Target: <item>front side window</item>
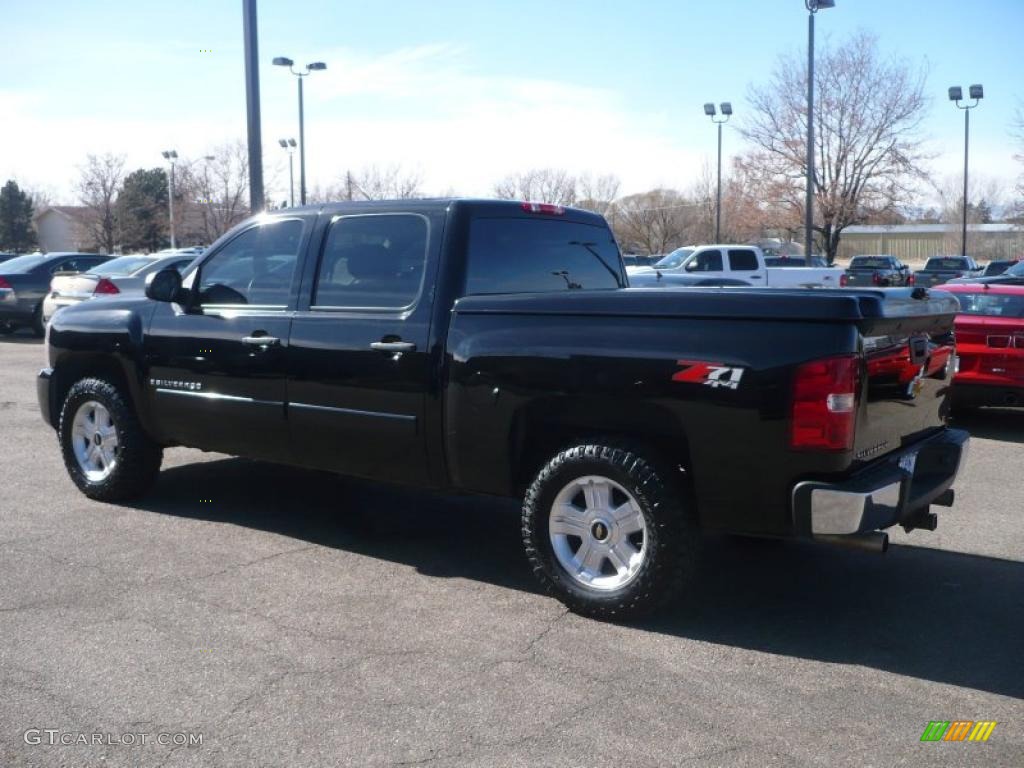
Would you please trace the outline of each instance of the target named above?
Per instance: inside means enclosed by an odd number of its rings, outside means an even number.
[[[717,250],[707,250],[696,253],[688,262],[685,268],[687,272],[719,272],[723,271],[723,260],[721,251]]]
[[[268,221],[245,231],[229,242],[201,266],[198,287],[199,303],[205,307],[230,306],[256,306],[283,310],[287,305],[302,238],[303,224],[298,220]]]
[[[623,284],[620,265],[620,254],[611,231],[605,227],[563,220],[504,218],[478,218],[471,223],[470,234],[466,294],[532,293],[571,290],[586,290],[615,289]]]
[[[731,270],[736,271],[755,271],[759,268],[756,255],[753,251],[745,249],[735,249],[729,251],[729,261]]]
[[[418,214],[344,215],[333,222],[328,233],[318,269],[318,277],[313,299],[313,307],[328,308],[401,309],[412,305],[419,294],[423,278],[428,242],[428,221]]]

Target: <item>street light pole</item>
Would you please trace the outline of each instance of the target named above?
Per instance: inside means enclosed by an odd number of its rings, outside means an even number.
[[[805,200],[805,256],[809,265],[813,249],[813,210],[814,194],[813,190],[815,174],[814,165],[814,49],[815,15],[819,9],[835,7],[835,0],[805,0],[805,6],[809,13],[808,18],[807,133],[806,162],[807,170]]]
[[[279,145],[287,151],[289,162],[289,181],[290,185],[289,206],[293,208],[295,204],[294,185],[294,169],[293,165],[294,155],[294,149],[296,146],[296,141],[293,139],[279,139]]]
[[[170,245],[173,250],[176,246],[174,212],[174,180],[175,162],[178,157],[176,150],[167,150],[162,152],[162,156],[170,163],[170,173],[168,178],[169,188],[169,217]]]
[[[717,164],[717,190],[715,236],[715,243],[721,243],[720,227],[721,221],[721,193],[722,171],[722,125],[729,120],[733,113],[731,102],[724,102],[720,104],[722,119],[716,119],[716,106],[712,103],[704,103],[704,111],[717,126],[718,141]]]
[[[956,106],[964,111],[965,123],[964,156],[964,176],[962,206],[962,224],[961,255],[966,257],[968,196],[969,121],[970,110],[976,107],[984,95],[983,86],[979,84],[969,86],[969,97],[973,100],[973,104],[961,105],[963,98],[962,90],[960,86],[949,87],[948,92],[950,101],[955,102]]]
[[[307,65],[303,71],[297,71],[294,67],[294,61],[286,57],[275,57],[272,63],[275,65],[288,67],[290,72],[298,78],[299,129],[300,177],[300,204],[305,205],[306,201],[305,151],[304,130],[303,79],[313,71],[321,71],[326,70],[326,64],[322,62],[314,62]]]

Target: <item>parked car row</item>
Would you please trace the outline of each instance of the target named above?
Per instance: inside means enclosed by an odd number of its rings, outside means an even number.
[[[850,287],[890,287],[914,285],[928,287],[944,284],[952,280],[972,280],[976,278],[1001,275],[1019,262],[1014,260],[993,261],[983,268],[972,257],[959,256],[940,256],[929,258],[922,269],[912,272],[908,266],[892,255],[859,255],[852,258],[845,274],[843,285]]]
[[[124,294],[142,295],[146,276],[169,266],[181,269],[204,251],[200,246],[162,251],[151,255],[133,255],[117,257],[92,253],[58,252],[16,255],[0,254],[0,334],[7,335],[22,327],[30,327],[37,335],[42,336],[48,323],[56,311],[63,307],[87,299]]]

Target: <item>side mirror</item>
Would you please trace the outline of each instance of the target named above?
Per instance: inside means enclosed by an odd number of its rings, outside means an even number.
[[[165,268],[152,276],[147,282],[145,290],[145,295],[152,300],[164,302],[179,302],[182,291],[182,277],[175,268]]]

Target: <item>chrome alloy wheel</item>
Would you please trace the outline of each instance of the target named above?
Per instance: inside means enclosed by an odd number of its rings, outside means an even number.
[[[73,419],[71,434],[73,452],[80,468],[90,482],[102,482],[112,473],[117,463],[118,434],[109,411],[102,403],[94,400],[88,400],[79,407]]]
[[[557,561],[573,580],[588,587],[601,590],[616,590],[631,582],[639,572],[647,556],[646,520],[636,499],[620,485],[607,477],[592,475],[575,478],[559,492],[552,505],[549,522],[549,536]]]

